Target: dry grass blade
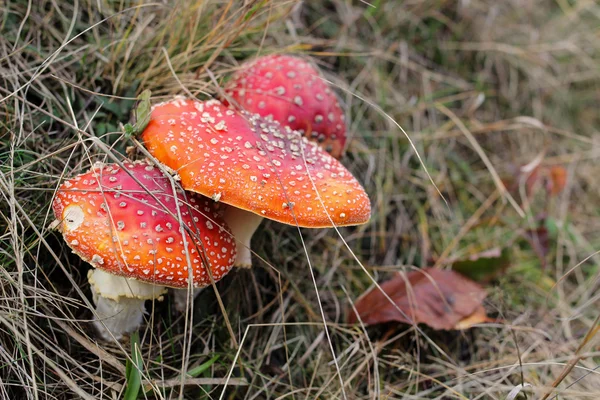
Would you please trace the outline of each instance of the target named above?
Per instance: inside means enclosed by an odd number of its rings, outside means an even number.
[[[81,335],[75,331],[65,323],[61,321],[57,320],[56,324],[62,328],[69,336],[77,341],[89,351],[105,361],[113,367],[124,376],[125,374],[125,367],[122,363],[117,360],[115,356],[111,354],[101,347],[96,344],[92,343],[89,339]]]
[[[598,351],[591,346],[598,336],[600,216],[598,210],[600,73],[599,4],[592,1],[466,2],[433,0],[349,2],[341,0],[307,1],[179,0],[167,3],[76,1],[72,2],[12,0],[0,6],[0,398],[12,399],[118,398],[126,388],[125,360],[132,359],[128,345],[98,342],[90,325],[94,308],[86,278],[87,268],[49,228],[52,198],[61,181],[86,170],[96,161],[122,163],[125,156],[146,158],[143,148],[123,132],[140,92],[151,89],[154,102],[182,93],[203,100],[219,94],[234,70],[254,56],[286,52],[310,58],[320,66],[344,104],[350,135],[346,157],[341,160],[365,187],[372,202],[372,220],[365,226],[327,230],[300,230],[265,222],[251,244],[256,269],[232,273],[200,294],[184,316],[174,310],[172,298],[154,303],[139,337],[143,368],[142,384],[147,398],[331,398],[498,399],[531,397],[600,398]],[[345,310],[363,291],[401,271],[444,265],[496,248],[509,253],[511,266],[489,280],[484,311],[501,323],[487,323],[468,330],[439,332],[424,325],[344,325]],[[503,184],[522,165],[536,166],[547,175],[532,186],[524,179],[505,190]],[[219,359],[198,376],[186,375],[217,355]]]
[[[575,351],[575,357],[571,360],[569,362],[562,372],[552,384],[552,388],[556,388],[569,375],[573,369],[582,358],[580,353],[590,342],[596,335],[600,330],[600,316],[598,316],[586,334],[581,343]],[[542,396],[542,400],[546,399],[552,394],[553,389]]]

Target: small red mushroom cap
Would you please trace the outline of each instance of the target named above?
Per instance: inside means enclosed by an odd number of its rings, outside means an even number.
[[[287,127],[283,130],[279,123],[265,120],[256,114],[234,111],[215,100],[201,102],[180,98],[154,106],[149,123],[142,135],[142,139],[149,152],[161,162],[178,173],[184,188],[225,203],[283,223],[305,227],[325,227],[362,224],[370,219],[370,201],[362,186],[342,164],[314,143]]]
[[[267,55],[242,64],[225,89],[226,93],[233,102],[243,109],[277,121],[282,125],[301,132],[308,138],[316,141],[336,158],[342,157],[346,140],[346,125],[343,111],[335,94],[321,76],[320,72],[310,63],[300,58],[287,55]]]
[[[147,163],[126,161],[124,169],[117,165],[106,165],[98,163],[89,171],[64,182],[59,189],[53,204],[53,210],[65,239],[74,252],[95,267],[113,274],[171,287],[187,287],[189,274],[187,258],[188,253],[192,267],[194,286],[201,287],[210,284],[210,278],[204,266],[207,260],[215,282],[220,279],[232,268],[236,253],[235,244],[228,228],[218,213],[212,201],[194,194],[173,193],[169,180],[159,169]],[[177,207],[181,214],[181,221],[190,229],[188,233],[179,223]],[[184,234],[187,242],[184,246]]]

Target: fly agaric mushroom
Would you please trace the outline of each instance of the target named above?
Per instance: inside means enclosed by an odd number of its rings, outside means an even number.
[[[166,287],[187,288],[189,279],[198,288],[212,283],[206,265],[215,282],[221,279],[231,268],[236,255],[236,248],[227,227],[212,201],[194,194],[173,193],[169,180],[159,169],[145,162],[124,162],[125,170],[117,165],[95,164],[91,170],[65,182],[59,189],[52,206],[64,238],[75,254],[96,268],[87,273],[97,308],[95,324],[103,338],[108,339],[113,335],[116,339],[138,328],[142,321],[145,300],[157,299],[166,291]]]
[[[288,55],[267,55],[242,64],[224,90],[232,101],[246,111],[277,121],[283,126],[288,126],[293,130],[298,130],[310,139],[316,141],[335,158],[340,158],[343,153],[346,140],[346,132],[345,117],[337,97],[315,67],[303,59]]]
[[[244,111],[236,112],[216,100],[203,102],[178,98],[153,107],[149,123],[142,134],[142,139],[150,153],[162,163],[176,171],[184,188],[230,205],[223,216],[239,244],[235,266],[251,267],[250,239],[263,218],[298,226],[315,228],[364,224],[370,217],[370,200],[361,185],[344,166],[313,142],[309,141],[298,132]]]

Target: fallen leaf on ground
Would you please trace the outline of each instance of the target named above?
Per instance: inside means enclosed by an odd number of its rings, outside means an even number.
[[[561,166],[546,166],[540,165],[541,159],[536,158],[535,162],[517,168],[513,167],[509,168],[510,175],[505,177],[503,180],[504,185],[515,195],[519,195],[519,186],[524,185],[528,197],[537,192],[538,189],[543,189],[549,197],[556,196],[563,191],[567,183],[567,172],[565,168]]]
[[[375,287],[359,299],[355,304],[355,308],[362,322],[367,325],[395,321],[405,323],[423,323],[438,330],[466,329],[478,323],[489,321],[482,304],[486,296],[486,290],[475,282],[454,271],[434,268],[427,268],[406,273],[398,273],[391,279],[381,284],[381,288],[394,302],[396,306],[389,301],[379,289]],[[353,324],[358,320],[354,310],[350,310],[348,322]]]
[[[452,261],[452,270],[456,271],[465,276],[478,282],[489,282],[504,272],[510,266],[510,259],[508,249],[493,248],[479,253],[473,254],[465,258],[457,259]]]
[[[540,154],[527,164],[518,166],[510,164],[507,169],[507,175],[503,177],[502,181],[506,188],[515,195],[519,195],[520,188],[523,184],[528,197],[533,193],[533,190],[540,178],[540,172],[541,164],[544,159],[543,154]]]
[[[487,316],[484,306],[480,305],[471,315],[463,319],[457,323],[454,327],[454,329],[459,330],[467,329],[477,324],[484,322],[488,322],[491,320]]]
[[[567,173],[566,169],[561,166],[554,166],[549,169],[549,179],[547,183],[547,190],[550,195],[557,195],[563,191],[566,185],[567,181]]]

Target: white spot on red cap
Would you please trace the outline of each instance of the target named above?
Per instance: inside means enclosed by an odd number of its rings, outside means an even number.
[[[95,253],[92,257],[91,262],[95,264],[102,265],[104,264],[104,260],[100,255],[96,254]]]

